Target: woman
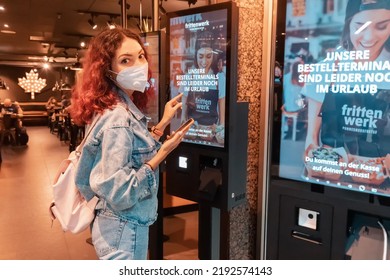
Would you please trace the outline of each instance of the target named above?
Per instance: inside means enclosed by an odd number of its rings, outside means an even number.
[[[148,56],[139,37],[127,29],[117,28],[104,30],[93,39],[85,57],[82,79],[79,79],[72,94],[71,116],[77,125],[87,125],[99,117],[84,146],[76,174],[76,184],[87,200],[97,195],[100,200],[96,207],[96,216],[92,226],[92,240],[99,259],[146,259],[147,255],[149,226],[156,220],[158,178],[159,176],[158,166],[166,157],[182,140],[183,133],[172,134],[162,145],[157,141],[177,110],[181,109],[180,95],[168,102],[165,107],[162,119],[153,129],[151,133],[147,130],[147,119],[139,110],[148,104],[146,86],[150,73],[148,66]]]
[[[189,69],[187,75],[195,75],[196,78],[190,80],[199,83],[193,86],[187,87],[191,90],[185,90],[185,87],[181,88],[183,95],[182,101],[183,105],[181,121],[183,123],[189,118],[195,119],[195,129],[202,129],[203,140],[211,141],[217,131],[219,134],[224,131],[225,119],[225,77],[222,73],[218,73],[215,52],[213,49],[214,39],[212,32],[204,31],[199,33],[196,40],[195,49],[194,67]]]

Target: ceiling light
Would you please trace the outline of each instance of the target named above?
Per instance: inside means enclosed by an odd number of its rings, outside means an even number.
[[[115,15],[109,14],[111,15],[108,15],[110,19],[107,21],[107,25],[109,28],[110,29],[115,29],[116,27],[115,19],[118,17]]]
[[[93,19],[94,19],[94,15],[91,15],[91,19],[88,20],[89,25],[93,28],[91,29],[96,29],[97,28],[97,24],[95,23]]]
[[[0,11],[5,11],[5,10],[4,6],[0,6]]]
[[[96,25],[92,19],[90,19],[89,18],[88,23],[91,25],[92,29],[96,29],[97,27],[97,23]]]
[[[4,26],[5,28],[9,28],[9,25],[5,23]]]
[[[113,19],[111,16],[110,20],[107,21],[107,26],[108,24],[109,29],[115,29],[115,25],[113,21]]]
[[[1,33],[8,34],[16,34],[16,31],[10,30],[0,30]]]

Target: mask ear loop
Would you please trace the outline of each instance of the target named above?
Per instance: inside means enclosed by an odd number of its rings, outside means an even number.
[[[115,82],[115,79],[114,74],[116,77],[117,73],[109,69],[108,71],[107,69],[106,76],[107,77],[114,82]]]
[[[121,87],[114,77],[114,75],[117,76],[117,73],[109,69],[106,73],[106,77],[108,78],[112,81],[114,85],[123,91],[126,92],[126,88],[125,90],[122,86]]]

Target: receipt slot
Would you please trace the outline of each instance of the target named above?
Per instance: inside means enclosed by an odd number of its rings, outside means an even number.
[[[201,156],[200,167],[201,168],[200,175],[199,198],[201,200],[209,201],[213,201],[215,197],[216,193],[218,189],[222,184],[222,171],[220,163],[221,163],[221,159],[212,157],[207,157]]]

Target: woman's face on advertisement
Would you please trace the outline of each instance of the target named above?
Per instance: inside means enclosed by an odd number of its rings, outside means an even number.
[[[206,73],[208,72],[211,66],[213,59],[213,55],[212,48],[208,47],[204,48],[200,48],[197,53],[197,63],[199,68],[201,68],[206,69]]]
[[[140,44],[136,40],[126,37],[123,41],[121,46],[118,48],[112,61],[112,70],[118,73],[122,70],[128,67],[133,66],[140,65],[148,63],[145,56],[145,53]]]
[[[384,45],[390,35],[390,10],[380,9],[370,10],[360,12],[353,16],[350,25],[350,38],[355,50],[370,50],[370,56],[373,60],[378,57],[381,52]]]

